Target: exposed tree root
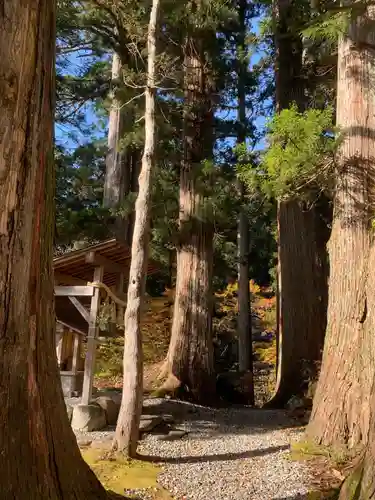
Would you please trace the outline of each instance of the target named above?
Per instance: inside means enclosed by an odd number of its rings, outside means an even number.
[[[181,381],[171,373],[167,377],[163,384],[157,389],[153,392],[153,396],[162,398],[168,396],[172,396],[170,397],[176,396],[180,389],[181,389],[182,385]],[[164,376],[159,378],[165,378],[166,374]]]
[[[157,377],[157,380],[160,381],[167,378],[169,370],[169,366],[168,359],[165,359],[160,369],[160,371]]]

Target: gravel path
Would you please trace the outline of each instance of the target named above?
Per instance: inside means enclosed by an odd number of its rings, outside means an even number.
[[[300,437],[300,431],[292,427],[290,421],[283,411],[259,410],[246,408],[214,410],[170,400],[146,400],[144,413],[159,415],[173,415],[175,432],[168,438],[160,434],[149,435],[139,444],[139,453],[150,457],[163,465],[163,471],[159,477],[159,483],[178,500],[290,500],[307,498],[309,477],[309,469],[303,463],[291,461],[287,456],[290,442]],[[90,439],[102,439],[111,433],[94,432],[89,434]],[[184,430],[188,433],[182,436]]]

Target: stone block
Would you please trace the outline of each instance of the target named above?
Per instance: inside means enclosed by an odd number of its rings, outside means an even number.
[[[122,395],[122,391],[120,390],[112,390],[109,389],[105,390],[101,390],[96,393],[96,397],[108,397],[111,399],[119,406],[121,405]]]
[[[163,421],[168,424],[172,424],[176,421],[175,420],[172,414],[163,414],[162,417]]]
[[[105,411],[97,404],[93,403],[94,404],[85,405],[81,404],[74,407],[71,425],[74,430],[77,430],[89,432],[99,430],[105,428],[107,424]]]
[[[142,433],[150,432],[158,426],[163,422],[163,420],[161,416],[149,415],[142,415],[141,418],[139,430],[141,434]]]
[[[120,407],[120,405],[116,403],[113,399],[107,396],[101,396],[97,398],[96,397],[95,402],[105,411],[106,417],[107,425],[116,425]]]

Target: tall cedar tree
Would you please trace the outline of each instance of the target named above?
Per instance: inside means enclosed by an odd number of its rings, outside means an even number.
[[[282,406],[295,394],[300,392],[304,363],[313,364],[321,359],[326,323],[326,305],[323,299],[327,286],[325,245],[320,243],[319,228],[320,218],[315,208],[306,208],[299,200],[279,201],[277,214],[278,234],[278,366],[276,392],[268,405],[275,406]],[[301,111],[304,106],[304,90],[302,68],[303,49],[301,36],[294,30],[290,22],[298,14],[300,7],[292,0],[279,0],[274,4],[276,59],[276,106],[277,112],[290,107],[295,102]]]
[[[369,444],[363,485],[370,490],[361,489],[361,495],[355,498],[367,499],[374,498],[374,451],[373,442],[375,409],[374,386],[375,367],[374,360],[375,345],[374,341],[375,313],[374,276],[375,252],[372,223],[374,212],[375,137],[375,111],[373,95],[374,84],[374,56],[373,52],[375,16],[374,7],[368,7],[361,13],[353,12],[348,32],[340,38],[338,56],[337,124],[341,131],[342,137],[336,161],[336,186],[332,234],[329,244],[330,278],[327,331],[321,372],[315,397],[308,435],[322,445],[346,445],[350,447]]]
[[[147,47],[147,81],[145,95],[145,142],[141,170],[139,178],[139,192],[135,207],[135,221],[131,252],[131,264],[130,268],[127,301],[124,323],[125,336],[124,341],[123,370],[123,386],[121,406],[117,424],[113,449],[119,451],[127,456],[135,456],[138,442],[139,427],[142,410],[143,396],[143,367],[141,321],[141,312],[145,294],[150,226],[152,182],[152,176],[155,165],[156,137],[155,103],[156,97],[156,55],[157,23],[159,8],[159,0],[153,0],[149,23]]]
[[[114,51],[112,62],[112,101],[110,106],[108,124],[108,151],[106,157],[106,169],[104,185],[103,202],[104,207],[114,210],[118,210],[126,195],[129,191],[129,186],[127,180],[128,169],[127,168],[126,153],[121,146],[121,140],[124,134],[124,115],[126,111],[119,100],[116,95],[116,89],[121,81],[122,73],[121,60],[118,54]],[[118,239],[127,240],[126,219],[118,215],[115,219],[114,232]]]
[[[55,323],[53,303],[52,242],[54,222],[54,172],[52,149],[54,86],[55,3],[51,0],[15,0],[5,3],[0,11],[0,53],[1,69],[0,116],[0,298],[0,354],[2,366],[0,377],[1,406],[0,411],[0,467],[2,471],[1,488],[2,497],[33,500],[105,499],[107,494],[82,458],[66,414],[55,353]]]
[[[249,255],[250,247],[249,236],[250,230],[248,216],[244,207],[241,207],[239,215],[238,230],[238,333],[239,344],[238,346],[239,364],[239,371],[252,371],[252,342],[251,313],[249,280]],[[240,0],[238,7],[239,9],[239,31],[237,45],[237,94],[238,104],[238,135],[237,140],[239,145],[246,143],[246,128],[247,123],[246,112],[246,82],[248,62],[248,51],[246,43],[246,34],[247,30],[246,21],[246,16],[248,8],[247,0]],[[245,187],[242,181],[238,181],[238,189],[242,204],[244,202]],[[252,393],[249,398],[250,404],[254,404],[253,383],[252,385]]]
[[[204,162],[212,157],[213,143],[213,118],[212,83],[209,72],[209,63],[204,47],[205,41],[201,30],[197,29],[186,35],[183,48],[184,52],[184,70],[183,155],[180,177],[180,228],[179,245],[177,249],[177,278],[171,339],[166,364],[168,378],[164,387],[173,386],[176,380],[190,392],[196,402],[206,403],[213,399],[215,392],[215,378],[213,358],[212,323],[212,275],[213,253],[213,225],[205,211],[205,201],[198,187],[198,178]],[[200,14],[201,6],[199,1],[191,1],[191,10],[196,16]]]
[[[135,162],[127,155],[143,145],[143,99],[138,98],[145,80],[144,62],[139,58],[144,46],[146,19],[145,13],[137,13],[138,6],[114,11],[115,23],[107,10],[90,9],[91,2],[87,2],[87,13],[73,9],[73,16],[60,8],[59,39],[63,36],[65,52],[75,51],[83,45],[89,45],[93,54],[112,53],[114,49],[121,59],[116,65],[112,81],[112,91],[104,106],[109,108],[109,149],[107,159],[107,174],[112,167],[114,155],[121,160],[126,177],[120,193],[117,176],[106,175],[105,205],[115,209],[120,228],[124,221],[130,230],[125,232],[125,238],[130,241],[134,218],[133,203],[134,196],[125,193],[137,191],[138,168],[139,160]],[[181,47],[184,34],[180,20],[186,13],[184,7],[170,9],[168,2],[163,4],[163,30],[161,34],[159,66],[161,66],[156,119],[159,125],[158,149],[162,153],[153,190],[151,255],[166,269],[165,274],[174,275],[178,208],[177,170],[182,157],[182,116]],[[123,238],[124,230],[117,231],[115,222],[106,209],[101,208],[102,176],[97,185],[86,188],[86,179],[94,160],[102,162],[102,152],[97,148],[98,159],[89,159],[79,168],[68,168],[75,155],[59,154],[59,210],[59,242],[72,240],[77,226],[77,236],[106,238],[109,230],[114,230],[117,237]],[[215,210],[214,267],[217,274],[214,279],[214,285],[225,282],[236,266],[235,245],[235,220],[239,205],[236,198],[234,169],[222,163],[228,161],[228,151],[220,144],[215,159],[221,166],[215,165],[215,182],[210,186],[204,182],[207,198]],[[76,107],[90,96],[99,107],[108,89],[110,71],[108,61],[99,61],[94,56],[77,78],[65,75],[65,66],[61,63],[60,77],[66,85],[58,94],[61,109],[68,115],[73,102]],[[234,108],[237,88],[235,47],[239,24],[231,15],[224,16],[221,11],[223,35],[221,39],[220,60],[212,63],[216,70],[215,80],[219,80],[220,98],[225,113]],[[239,129],[237,120],[220,119],[215,116],[215,138],[219,141],[228,136],[237,137]],[[263,265],[261,254],[253,251],[252,262],[254,276],[262,275]],[[254,72],[246,71],[245,88],[247,101],[255,86]],[[241,134],[253,134],[247,118],[247,127],[241,127]],[[126,41],[130,36],[139,43],[137,51],[133,50],[135,45]],[[254,15],[254,8],[249,2],[247,16]],[[258,242],[259,229],[254,227],[253,234]],[[64,95],[72,96],[71,104],[65,102]],[[108,9],[115,8],[114,2],[106,2]],[[72,188],[68,197],[64,188],[68,185]],[[229,162],[233,163],[235,155],[231,152]],[[120,107],[123,113],[120,120],[117,111]],[[122,132],[117,134],[117,124],[121,126]],[[248,290],[245,277],[243,290]],[[269,253],[263,252],[267,263]],[[100,34],[96,31],[100,20]],[[82,189],[76,190],[77,185],[82,185]],[[80,146],[79,151],[84,152],[85,148]],[[254,275],[254,267],[260,271]],[[116,168],[112,171],[121,174]]]
[[[130,193],[138,191],[138,177],[140,170],[140,164],[141,152],[138,145],[131,143],[125,146],[124,141],[127,133],[134,132],[134,109],[128,107],[124,101],[124,94],[126,98],[126,91],[123,80],[127,77],[126,70],[137,64],[136,57],[129,51],[125,49],[127,43],[126,30],[122,30],[123,35],[119,39],[122,49],[113,54],[112,67],[112,86],[111,105],[109,113],[108,134],[108,152],[106,158],[106,170],[103,202],[104,206],[113,210],[116,214],[114,224],[111,229],[115,236],[131,246],[132,235],[134,227],[134,211],[126,215],[121,209],[126,198]],[[135,99],[133,95],[129,100]]]

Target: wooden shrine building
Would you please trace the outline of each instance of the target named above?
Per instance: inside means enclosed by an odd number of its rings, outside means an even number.
[[[55,286],[55,304],[57,325],[56,334],[56,349],[64,395],[69,397],[75,394],[82,394],[82,404],[89,404],[92,394],[95,365],[96,348],[99,338],[98,315],[103,302],[110,300],[115,307],[117,316],[122,323],[126,300],[126,286],[130,265],[130,251],[129,247],[115,239],[111,239],[79,250],[71,251],[54,259],[53,263]],[[117,334],[123,335],[123,331],[116,332],[116,318],[112,324],[112,328],[103,332],[102,336]],[[157,271],[157,266],[150,261],[148,271],[148,275]],[[82,357],[83,345],[86,341],[85,358]]]

